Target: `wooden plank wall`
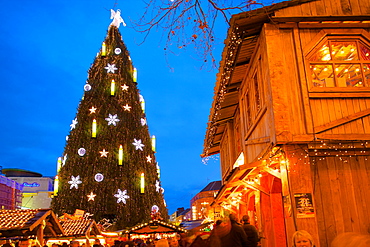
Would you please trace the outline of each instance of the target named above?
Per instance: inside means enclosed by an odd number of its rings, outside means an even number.
[[[243,81],[243,85],[240,94],[240,98],[245,97],[246,91],[251,90],[251,94],[254,98],[255,93],[253,83],[253,77],[256,70],[260,81],[260,93],[262,105],[261,109],[259,113],[253,112],[256,126],[246,130],[246,124],[241,124],[244,143],[245,143],[244,152],[247,163],[252,163],[258,160],[267,150],[271,142],[275,142],[274,135],[275,137],[275,130],[273,124],[272,102],[270,82],[270,78],[269,76],[270,72],[266,65],[267,61],[265,38],[263,34],[259,38],[258,44],[256,47],[255,53],[251,60],[249,68],[245,73],[245,78]],[[244,106],[241,99],[239,102],[241,118],[246,118],[245,113],[245,104]]]
[[[307,125],[304,108],[305,102],[302,94],[302,90],[306,90],[304,87],[305,80],[303,83],[299,73],[299,68],[295,46],[294,35],[292,29],[280,29],[276,26],[272,24],[266,24],[263,31],[266,35],[266,52],[268,57],[267,64],[270,72],[271,96],[272,94],[274,126],[276,133],[276,142],[289,142],[293,141],[293,136],[298,135],[306,134]]]
[[[366,234],[370,225],[370,167],[368,164],[370,160],[370,156],[340,157],[326,156],[328,157],[315,157],[311,159],[314,177],[313,181],[314,185],[314,193],[316,204],[316,211],[321,213],[317,213],[320,241],[321,246],[330,246],[331,241],[339,234],[343,232],[360,232]]]
[[[311,16],[316,15],[320,16],[341,15],[365,15],[370,13],[370,1],[366,0],[320,0],[302,4],[298,6],[282,9],[276,12],[275,15],[276,17],[297,16]]]
[[[288,188],[291,201],[292,205],[293,213],[292,215],[285,215],[285,219],[287,223],[287,234],[289,239],[293,239],[292,238],[293,233],[297,230],[305,230],[309,232],[314,238],[315,242],[319,242],[319,231],[317,227],[317,223],[318,217],[310,218],[297,218],[296,214],[294,196],[295,193],[311,193],[313,196],[313,187],[311,166],[309,157],[306,151],[307,149],[305,145],[284,145],[284,152],[288,161],[287,165],[287,179],[282,178],[283,188]],[[322,211],[316,210],[315,215],[322,214]],[[294,224],[288,223],[293,220]],[[316,245],[317,247],[320,245]]]
[[[370,98],[321,98],[317,99],[311,98],[310,101],[312,112],[314,127],[324,126],[324,125],[334,121],[340,119],[347,117],[359,112],[364,111],[370,108]],[[349,121],[329,130],[325,131],[326,134],[370,134],[370,116],[366,116],[353,121]]]

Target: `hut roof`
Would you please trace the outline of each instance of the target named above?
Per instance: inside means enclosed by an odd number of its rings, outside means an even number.
[[[78,219],[68,219],[60,221],[60,222],[65,233],[65,236],[76,236],[74,237],[81,236],[85,236],[88,232],[89,234],[94,236],[102,234],[101,233],[95,221],[89,219],[82,218]]]
[[[0,238],[13,237],[36,236],[37,230],[40,226],[44,227],[44,236],[50,236],[55,237],[59,235],[63,235],[64,232],[57,218],[53,212],[49,209],[29,209],[25,210],[0,210]]]
[[[161,233],[180,232],[186,232],[186,230],[180,227],[161,221],[157,220],[153,220],[146,223],[141,224],[130,229],[129,232],[131,234],[144,234]]]

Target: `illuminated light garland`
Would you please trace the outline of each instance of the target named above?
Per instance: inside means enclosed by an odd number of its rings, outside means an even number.
[[[134,68],[133,73],[133,81],[136,82],[137,82],[137,70],[138,69]]]
[[[92,137],[95,138],[96,138],[97,130],[97,124],[96,119],[93,119],[92,128]]]
[[[144,193],[145,185],[145,180],[144,173],[141,173],[140,180],[140,193],[143,194]]]
[[[58,157],[57,164],[57,172],[58,174],[60,170],[62,165],[62,158],[60,157]]]
[[[143,96],[141,95],[139,95],[139,102],[140,102],[143,113],[145,113],[145,101]]]
[[[157,170],[158,180],[160,177],[160,168],[158,164],[158,161],[156,165]]]
[[[122,165],[123,163],[123,149],[122,145],[120,145],[119,152],[119,165]]]
[[[222,102],[224,101],[225,95],[227,91],[227,87],[230,81],[231,75],[234,69],[234,62],[236,59],[236,52],[232,51],[236,51],[242,42],[242,32],[240,32],[238,27],[234,27],[236,28],[231,32],[229,41],[228,46],[228,51],[229,52],[225,53],[230,55],[225,58],[224,63],[222,70],[222,74],[220,69],[221,76],[219,82],[219,89],[216,95],[214,100],[215,104],[213,113],[208,124],[209,131],[207,133],[205,146],[203,152],[203,156],[208,156],[209,149],[210,149],[215,136],[216,130],[218,126],[217,121],[219,118],[219,110],[220,112]]]
[[[106,54],[106,45],[104,41],[102,44],[102,49],[101,56],[106,56],[107,52]]]
[[[115,94],[115,83],[114,79],[112,79],[111,84],[111,96],[114,96]]]
[[[155,135],[152,135],[151,139],[152,151],[155,152],[156,152],[156,139]]]
[[[55,197],[58,193],[59,185],[59,177],[60,176],[56,175],[54,181],[54,195]]]

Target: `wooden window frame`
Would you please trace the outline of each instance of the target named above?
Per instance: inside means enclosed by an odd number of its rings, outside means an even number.
[[[361,33],[355,33],[351,32],[347,33],[336,33],[338,32],[332,33],[323,31],[319,34],[324,34],[319,41],[314,43],[309,52],[306,52],[305,59],[308,81],[308,90],[310,94],[310,97],[315,97],[316,93],[320,93],[321,98],[325,93],[337,93],[336,97],[338,93],[352,93],[352,95],[360,94],[362,95],[370,93],[370,82],[366,82],[364,73],[362,69],[361,70],[361,74],[364,81],[364,87],[338,87],[336,75],[334,78],[335,87],[317,87],[313,86],[313,79],[311,74],[311,70],[310,66],[313,64],[323,64],[321,65],[330,64],[335,68],[335,65],[342,64],[359,64],[361,68],[363,68],[364,64],[370,65],[370,60],[363,60],[358,52],[359,60],[343,61],[339,60],[321,61],[309,61],[309,58],[321,48],[323,44],[333,42],[346,42],[350,41],[355,42],[359,52],[359,44],[361,43],[366,46],[370,48],[370,42],[368,38]],[[330,44],[328,49],[331,49]]]

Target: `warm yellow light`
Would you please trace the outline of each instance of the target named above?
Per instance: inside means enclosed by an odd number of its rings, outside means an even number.
[[[156,138],[154,134],[151,139],[152,151],[155,152],[156,152]]]
[[[133,73],[133,81],[136,82],[137,82],[137,70],[138,69],[134,68]]]
[[[115,95],[115,83],[114,79],[112,79],[111,84],[111,94],[112,96]]]
[[[102,56],[106,56],[106,46],[105,42],[103,42],[102,47],[101,57]]]
[[[158,164],[158,163],[157,161],[157,166],[156,164],[158,178],[160,178],[160,168]]]
[[[58,157],[57,166],[57,173],[59,173],[62,163],[62,158],[60,157]]]
[[[58,192],[59,182],[58,175],[56,175],[54,181],[54,196],[56,196]]]
[[[119,152],[119,165],[122,165],[123,161],[123,149],[122,145],[120,145]]]
[[[92,137],[95,138],[96,138],[97,124],[96,119],[93,119],[92,128]]]
[[[141,173],[141,193],[143,194],[144,193],[145,183],[144,173]]]

